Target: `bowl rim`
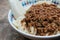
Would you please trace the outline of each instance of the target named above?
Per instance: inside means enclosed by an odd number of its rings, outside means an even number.
[[[11,15],[12,13],[11,12],[13,11],[9,10],[8,16],[8,20],[11,26],[17,31],[22,34],[26,36],[37,38],[52,38],[60,36],[60,34],[49,36],[39,36],[26,33],[23,32],[17,29],[12,23],[10,19],[12,18]]]

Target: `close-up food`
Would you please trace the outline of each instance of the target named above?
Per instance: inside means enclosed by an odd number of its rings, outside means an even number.
[[[60,40],[60,0],[0,0],[0,40]]]
[[[20,20],[19,21],[18,23],[17,21],[17,25],[19,23],[20,26],[21,27],[23,27],[21,28],[27,31],[27,33],[34,35],[42,36],[46,36],[54,35],[58,34],[60,31],[60,8],[58,8],[56,4],[52,4],[42,3],[43,4],[39,4],[33,5],[28,9],[24,15],[24,18],[20,19],[22,20],[19,19],[14,22],[13,24],[16,26],[17,26],[15,23],[16,23],[16,21]],[[19,27],[17,27],[17,28],[18,28]]]

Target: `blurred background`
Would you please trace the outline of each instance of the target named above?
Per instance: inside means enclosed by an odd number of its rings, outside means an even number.
[[[8,14],[10,9],[9,5],[8,0],[0,0],[0,40],[22,40],[26,39],[22,36],[21,38],[21,35],[14,30],[13,29],[10,25],[7,18],[8,18]]]

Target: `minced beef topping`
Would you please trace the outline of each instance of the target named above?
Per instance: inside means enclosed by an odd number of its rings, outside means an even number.
[[[56,7],[58,6],[54,4],[50,4],[45,3],[41,4],[32,5],[27,12],[26,11],[25,17],[21,22],[21,23],[25,22],[27,24],[25,24],[28,29],[28,27],[32,27],[32,26],[36,28],[37,30],[37,31],[36,35],[45,36],[46,34],[50,35],[57,34],[58,31],[60,31],[60,8]]]

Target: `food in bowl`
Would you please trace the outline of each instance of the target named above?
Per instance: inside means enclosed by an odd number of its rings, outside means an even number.
[[[56,7],[58,6],[54,4],[51,4],[44,3],[40,4],[33,5],[27,10],[26,14],[23,15],[25,16],[22,16],[12,23],[17,27],[19,28],[17,29],[19,29],[26,33],[32,34],[32,35],[45,36],[55,35],[59,33],[60,29],[60,8]]]

